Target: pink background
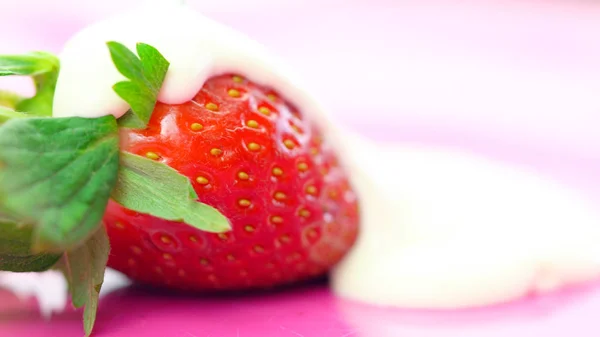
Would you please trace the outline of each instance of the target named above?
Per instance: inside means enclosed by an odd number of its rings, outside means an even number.
[[[454,147],[529,166],[579,188],[591,198],[600,199],[600,131],[600,38],[600,2],[591,1],[514,1],[292,0],[189,0],[193,7],[254,37],[297,67],[338,121],[377,140],[415,142]],[[514,336],[599,336],[600,290],[593,287],[564,294],[478,311],[444,314],[386,311],[343,302],[332,297],[322,286],[308,289],[232,301],[220,299],[172,299],[125,290],[109,296],[103,303],[97,336],[114,337],[134,335],[176,337],[299,336],[334,337],[357,336],[495,337]],[[35,48],[58,52],[68,36],[88,23],[141,1],[27,0],[2,0],[1,53],[24,52]],[[0,302],[13,309],[0,312],[0,336],[50,336],[49,327],[61,329],[60,336],[81,336],[77,315],[67,313],[56,318],[51,326],[31,317],[31,311],[0,296]],[[23,86],[23,81],[1,79],[0,86]],[[265,321],[268,326],[260,331],[256,323]]]
[[[595,131],[600,121],[600,101],[597,97],[600,87],[600,43],[597,34],[600,24],[600,3],[593,1],[468,1],[346,0],[189,0],[191,5],[216,19],[245,32],[285,58],[303,74],[317,96],[340,122],[381,140],[395,139],[453,146],[533,166],[582,187],[596,196],[600,194],[600,181],[592,178],[600,168],[600,133]],[[57,52],[70,35],[88,23],[144,1],[36,0],[2,0],[2,52],[21,52],[33,49],[43,49]]]

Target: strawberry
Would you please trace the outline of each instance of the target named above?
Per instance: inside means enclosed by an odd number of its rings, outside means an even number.
[[[83,308],[83,327],[87,337],[92,333],[106,266],[114,267],[140,283],[191,291],[234,290],[277,286],[323,275],[344,256],[356,240],[359,220],[358,202],[349,181],[330,144],[309,116],[310,111],[300,111],[277,92],[234,74],[212,77],[190,102],[177,105],[159,104],[158,96],[171,63],[154,47],[142,42],[136,44],[135,53],[116,40],[105,43],[114,65],[124,78],[110,88],[129,105],[128,110],[112,115],[108,107],[101,113],[54,103],[56,89],[56,101],[64,103],[71,90],[59,90],[61,81],[68,84],[79,83],[68,76],[77,72],[62,69],[57,56],[42,52],[0,56],[0,76],[31,76],[36,84],[36,95],[28,98],[0,92],[0,97],[8,97],[0,111],[0,271],[19,272],[39,272],[53,268],[64,273],[74,308]]]
[[[274,90],[257,84],[238,75],[223,75],[210,78],[191,101],[180,105],[157,104],[146,129],[121,129],[122,150],[164,163],[190,179],[199,201],[215,208],[230,220],[232,230],[224,233],[211,233],[194,228],[185,224],[131,211],[110,200],[104,218],[111,246],[108,265],[135,280],[150,285],[197,291],[218,290],[234,290],[275,286],[316,277],[325,273],[340,260],[353,244],[357,236],[359,218],[357,200],[343,168],[339,165],[334,151],[305,112],[299,110]]]

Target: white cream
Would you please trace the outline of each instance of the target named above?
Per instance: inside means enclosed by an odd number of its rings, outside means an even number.
[[[54,113],[56,117],[71,116],[94,117],[110,114],[120,117],[129,107],[112,91],[112,85],[123,79],[112,63],[105,42],[115,39],[134,49],[136,41],[154,45],[172,64],[159,97],[160,102],[178,104],[191,99],[210,76],[226,72],[237,72],[255,81],[275,88],[316,120],[333,138],[350,172],[362,203],[362,230],[358,244],[333,274],[333,287],[338,294],[374,303],[413,307],[466,307],[500,302],[521,296],[531,290],[545,291],[598,276],[600,254],[595,247],[600,240],[597,214],[569,191],[535,176],[470,157],[431,152],[385,150],[352,135],[340,133],[329,121],[323,109],[307,95],[297,77],[280,61],[250,39],[182,6],[154,5],[100,22],[85,29],[68,42],[61,56],[62,67],[55,97]]]
[[[0,287],[9,289],[23,300],[27,299],[31,296],[36,297],[41,315],[47,319],[55,312],[59,312],[63,311],[68,298],[66,290],[67,283],[63,275],[58,271],[48,271],[39,273],[0,273]]]
[[[83,117],[97,117],[109,114],[120,117],[127,111],[128,105],[113,91],[112,86],[125,78],[119,74],[111,60],[106,41],[119,41],[134,50],[137,42],[147,43],[157,48],[171,64],[158,101],[170,104],[180,104],[192,99],[209,77],[226,72],[238,72],[260,83],[276,85],[278,91],[296,101],[310,111],[321,110],[297,84],[298,80],[283,62],[268,53],[260,44],[229,28],[197,13],[182,5],[153,3],[139,9],[116,16],[87,27],[68,41],[60,55],[61,69],[57,85],[54,106],[54,117],[78,116]]]
[[[68,296],[67,291],[67,283],[62,273],[54,270],[32,273],[18,273],[0,272],[0,288],[9,289],[19,297],[24,300],[34,296],[37,300],[39,310],[44,318],[49,319],[53,313],[59,313],[63,311],[67,303]],[[105,279],[100,294],[101,298],[116,290],[124,287],[130,284],[130,281],[123,275],[113,270],[109,269],[105,272]]]
[[[377,304],[414,308],[462,308],[501,303],[532,293],[543,293],[600,277],[600,216],[597,207],[576,192],[526,169],[495,162],[464,153],[442,150],[374,144],[353,137],[348,140],[360,158],[369,177],[364,177],[366,184],[359,184],[363,205],[363,231],[354,249],[333,272],[332,281],[335,292],[342,296]]]

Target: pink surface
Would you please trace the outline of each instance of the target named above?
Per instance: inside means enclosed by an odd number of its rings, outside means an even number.
[[[236,297],[194,298],[152,293],[144,290],[131,288],[117,291],[107,295],[101,304],[94,337],[120,337],[133,336],[156,337],[406,337],[528,337],[536,336],[555,337],[573,336],[582,337],[598,337],[598,310],[600,306],[600,286],[592,286],[544,297],[534,298],[486,309],[449,312],[437,312],[383,309],[350,302],[334,297],[323,284],[271,293]],[[81,312],[69,312],[55,316],[50,324],[37,317],[37,312],[29,306],[18,306],[13,302],[9,309],[0,310],[0,337],[24,336],[31,337],[62,336],[60,337],[82,336]],[[0,304],[9,297],[5,294],[0,296]]]
[[[334,1],[226,0],[228,1],[188,1],[217,19],[247,32],[294,64],[339,121],[377,139],[451,146],[530,166],[576,187],[596,200],[600,200],[600,132],[596,132],[600,123],[600,40],[596,37],[600,27],[600,4],[590,1],[435,1],[368,0]],[[102,302],[96,337],[150,336],[171,337],[234,337],[273,336],[336,337],[355,336],[460,337],[599,336],[600,287],[592,287],[492,308],[450,313],[434,313],[377,309],[335,299],[323,285],[268,295],[237,298],[184,299],[126,290],[111,294]],[[68,36],[88,22],[121,8],[123,0],[92,1],[58,0],[3,0],[0,30],[4,32],[0,52],[22,52],[37,48],[57,51]],[[0,336],[82,336],[78,313],[57,315],[51,324],[41,321],[30,307],[9,299],[8,294],[0,294]],[[20,84],[0,81],[0,86]]]

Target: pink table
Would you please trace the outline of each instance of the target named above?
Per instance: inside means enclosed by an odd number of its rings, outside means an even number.
[[[101,303],[95,337],[120,337],[133,336],[156,337],[399,337],[528,337],[536,336],[553,337],[573,336],[582,337],[596,337],[600,331],[598,325],[598,310],[600,306],[600,285],[584,287],[567,292],[484,309],[449,312],[436,312],[401,310],[388,310],[349,302],[332,296],[324,285],[318,284],[277,292],[235,297],[192,298],[161,294],[142,289],[128,288],[109,293]],[[33,303],[19,304],[6,294],[0,294],[0,302],[4,308],[0,310],[0,337],[49,337],[54,336],[69,337],[82,336],[80,312],[69,311],[54,317],[51,323],[41,320]]]
[[[191,3],[220,20],[245,31],[278,52],[300,69],[319,97],[342,123],[376,139],[451,146],[530,166],[577,187],[592,198],[600,200],[600,131],[600,98],[600,39],[600,5],[590,1],[482,1],[315,0],[313,7],[301,1],[258,0],[248,7],[249,1],[229,0]],[[359,337],[499,337],[562,336],[593,337],[600,335],[600,285],[592,285],[568,292],[485,309],[443,313],[374,308],[336,299],[323,284],[281,292],[237,298],[182,298],[144,292],[138,289],[117,290],[103,299],[97,324],[96,337],[144,336],[149,337]],[[116,10],[123,1],[4,0],[0,30],[17,34],[2,41],[0,52],[22,52],[36,47],[56,51],[69,35],[89,21]],[[56,316],[50,324],[40,319],[33,303],[20,303],[6,293],[0,293],[0,337],[82,336],[79,313],[69,312]],[[24,85],[3,80],[0,85]],[[34,2],[40,11],[30,11]]]

